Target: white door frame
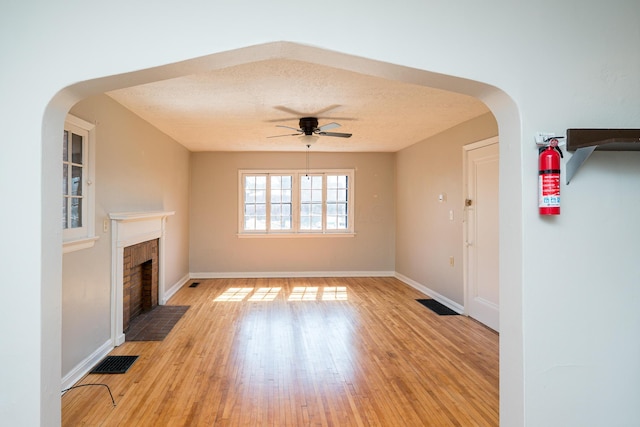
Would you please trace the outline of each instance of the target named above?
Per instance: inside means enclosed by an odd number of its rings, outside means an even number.
[[[468,240],[467,213],[466,204],[465,204],[468,193],[468,169],[467,156],[468,152],[480,148],[494,144],[499,143],[499,137],[497,136],[468,144],[463,146],[463,190],[462,194],[463,218],[462,224],[463,226],[463,277],[464,299],[464,314],[469,316],[469,306],[468,257],[468,253],[466,244]]]

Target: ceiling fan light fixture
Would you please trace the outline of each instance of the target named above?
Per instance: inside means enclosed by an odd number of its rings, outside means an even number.
[[[305,135],[307,134],[300,136],[300,139],[303,143],[306,146],[314,144],[319,138],[319,136],[315,135]]]

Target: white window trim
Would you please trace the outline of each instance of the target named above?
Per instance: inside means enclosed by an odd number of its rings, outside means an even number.
[[[70,127],[77,127],[86,132],[87,136],[83,149],[85,157],[86,166],[86,170],[83,176],[84,201],[83,206],[83,227],[63,230],[63,253],[67,253],[89,248],[93,247],[95,243],[99,238],[95,232],[95,125],[70,114],[67,115],[64,128],[68,131]]]
[[[238,174],[238,229],[237,238],[323,238],[346,237],[355,237],[355,169],[239,169]],[[246,231],[243,226],[244,222],[244,175],[292,175],[295,183],[301,175],[307,174],[311,175],[315,174],[332,175],[349,175],[349,205],[348,220],[349,228],[345,230],[326,230],[322,231],[306,230],[299,230],[300,211],[299,194],[299,182],[295,184],[292,193],[292,230]],[[323,185],[323,218],[326,214],[326,185]]]

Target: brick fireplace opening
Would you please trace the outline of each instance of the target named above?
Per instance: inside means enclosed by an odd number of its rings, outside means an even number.
[[[144,242],[124,248],[123,259],[123,331],[127,332],[130,324],[133,319],[143,313],[149,311],[158,305],[158,269],[159,247],[159,239],[155,239]]]

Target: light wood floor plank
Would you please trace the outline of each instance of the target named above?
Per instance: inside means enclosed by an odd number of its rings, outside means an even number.
[[[273,278],[267,279],[203,279],[197,288],[183,287],[168,304],[192,306],[163,342],[126,342],[111,353],[140,356],[128,373],[120,375],[88,375],[77,384],[102,383],[109,385],[118,404],[114,409],[105,387],[85,387],[69,391],[62,398],[63,426],[422,426],[498,426],[498,334],[464,316],[438,316],[414,300],[425,296],[394,278]],[[249,288],[250,292],[240,301],[217,301],[231,288]]]

